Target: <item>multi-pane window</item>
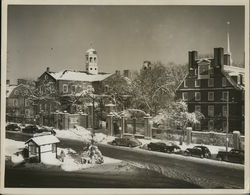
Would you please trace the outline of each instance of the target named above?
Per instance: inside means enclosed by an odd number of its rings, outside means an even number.
[[[52,145],[52,152],[55,153],[56,151],[56,144],[54,142]]]
[[[208,92],[208,101],[214,101],[214,92]]]
[[[227,117],[227,106],[224,105],[222,108],[222,111],[223,117]]]
[[[210,78],[209,80],[208,78],[208,87],[214,87],[214,78]]]
[[[63,93],[68,93],[68,85],[67,84],[63,84]]]
[[[182,99],[184,100],[188,100],[188,92],[183,92],[182,95]]]
[[[32,155],[36,155],[36,146],[35,145],[31,145],[30,148],[30,152]]]
[[[201,99],[201,97],[200,92],[195,92],[195,101],[200,101]]]
[[[226,87],[227,85],[227,81],[226,77],[223,77],[222,80],[222,87]]]
[[[200,87],[200,80],[196,79],[195,82],[195,87]]]
[[[76,87],[77,86],[73,85],[71,87],[71,92],[74,93],[76,92]]]
[[[208,123],[208,130],[213,130],[214,128],[214,120],[209,120]]]
[[[214,106],[213,105],[209,105],[208,108],[208,115],[209,117],[213,117],[214,115]]]
[[[223,91],[222,94],[222,101],[227,101],[228,99],[229,92],[225,91]]]
[[[187,81],[188,80],[184,79],[184,87],[187,87]]]
[[[199,105],[195,105],[195,111],[197,112],[201,112],[201,106]]]

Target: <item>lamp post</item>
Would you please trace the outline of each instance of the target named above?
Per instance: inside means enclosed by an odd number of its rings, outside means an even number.
[[[229,138],[228,139],[229,129],[229,108],[230,110],[229,103],[229,99],[230,101],[229,96],[229,91],[227,91],[227,100],[226,98],[227,103],[227,107],[226,122],[227,126],[226,131],[226,152],[228,152]],[[232,97],[232,102],[234,102],[234,97]]]

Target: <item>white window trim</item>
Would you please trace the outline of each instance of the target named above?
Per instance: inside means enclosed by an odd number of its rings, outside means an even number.
[[[214,87],[214,78],[209,78],[211,79],[208,79],[208,87]],[[210,81],[212,81],[212,84],[209,82]]]
[[[200,87],[200,81],[201,80],[197,79],[195,81],[195,87]]]
[[[227,101],[229,99],[228,95],[229,97],[229,92],[225,91],[223,91],[222,94],[222,101]],[[225,94],[227,95],[224,95]]]
[[[68,86],[67,84],[63,84],[63,93],[68,93]],[[65,86],[66,88],[67,90],[65,90]]]
[[[208,92],[208,101],[214,101],[214,92]],[[209,94],[213,94],[213,99],[212,97],[211,99]]]
[[[200,101],[201,99],[201,93],[199,92],[195,92],[195,101]],[[196,94],[199,94],[199,98],[198,99]]]
[[[222,107],[222,115],[223,117],[227,117],[227,111],[228,113],[227,107],[228,106],[224,105]]]
[[[187,85],[187,82],[185,77],[184,82],[184,86],[186,89]]]
[[[200,112],[201,112],[201,106],[199,105],[195,105],[195,111]]]
[[[214,117],[214,106],[212,105],[208,105],[208,116],[210,117]],[[210,108],[213,108],[213,114],[211,115],[209,114],[210,112],[209,113]]]
[[[182,95],[182,100],[187,101],[188,99],[188,92],[183,92]],[[187,97],[186,99],[185,97],[185,93]]]
[[[222,87],[226,87],[227,85],[227,81],[226,77],[223,77],[222,80]]]

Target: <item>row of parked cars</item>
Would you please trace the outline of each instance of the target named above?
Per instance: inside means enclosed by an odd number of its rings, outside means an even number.
[[[148,144],[143,145],[140,141],[135,138],[129,137],[124,137],[122,138],[116,138],[111,142],[109,144],[117,146],[135,147],[139,147],[148,150],[161,152],[168,153],[182,154],[186,156],[197,156],[201,158],[211,158],[212,156],[210,151],[206,146],[200,145],[195,146],[192,148],[187,148],[183,152],[179,146],[172,142],[168,143],[169,144],[162,142],[151,142]],[[224,151],[219,151],[216,157],[217,160],[224,161],[232,162],[244,164],[244,150],[239,150],[233,149],[228,152]]]
[[[37,125],[27,125],[25,126],[20,124],[14,123],[10,123],[6,125],[6,131],[17,131],[30,134],[40,133],[49,132],[54,135],[57,133],[51,128],[43,127],[41,127]]]

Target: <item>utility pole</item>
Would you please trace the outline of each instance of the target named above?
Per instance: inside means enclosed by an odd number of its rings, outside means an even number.
[[[229,126],[229,91],[227,91],[227,121],[226,136],[226,152],[228,152],[228,146],[229,138],[228,140]]]

